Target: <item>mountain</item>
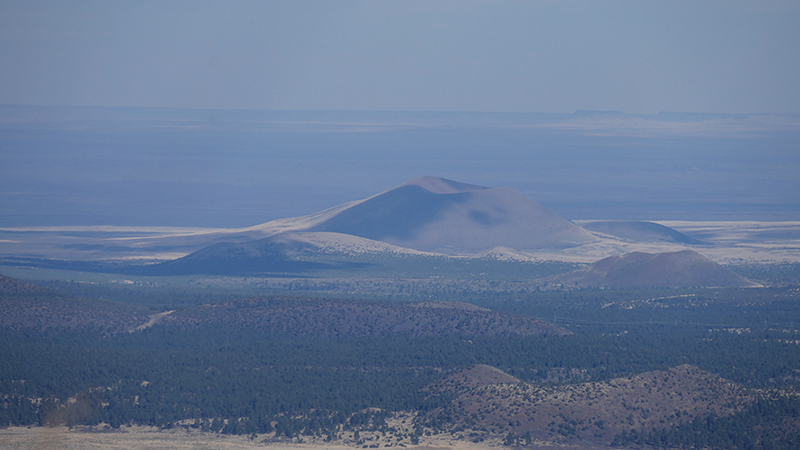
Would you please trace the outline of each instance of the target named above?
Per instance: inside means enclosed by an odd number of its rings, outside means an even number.
[[[348,234],[385,242],[411,249],[449,254],[482,252],[497,247],[508,247],[519,250],[571,247],[596,240],[593,236],[517,191],[507,188],[489,188],[461,183],[441,178],[427,176],[415,179],[342,210],[312,227],[308,231],[324,231]]]
[[[704,243],[699,240],[668,227],[653,222],[639,221],[596,221],[587,223],[582,226],[584,229],[609,235],[626,240],[637,242],[669,242],[693,245],[700,245]]]
[[[326,232],[344,234],[382,242],[413,250],[450,254],[472,254],[501,247],[523,250],[566,248],[597,241],[593,235],[513,189],[505,188],[490,188],[462,183],[437,177],[424,176],[363,200],[343,204],[309,216],[277,220],[241,230],[248,235],[265,237],[287,232]]]
[[[742,287],[753,286],[753,283],[694,251],[684,250],[685,251],[653,254],[641,252],[635,252],[620,256],[608,257],[591,264],[588,268],[553,277],[547,281],[559,283],[571,287],[604,287],[621,288],[644,287],[693,287],[697,286],[716,287]]]
[[[409,254],[429,253],[482,255],[513,254],[516,259],[529,261],[532,257],[521,255],[518,251],[566,248],[597,241],[593,235],[518,192],[508,188],[492,189],[426,175],[364,200],[347,203],[312,215],[278,220],[224,234],[214,235],[215,240],[231,239],[227,242],[219,242],[172,261],[134,269],[138,273],[148,275],[181,275],[194,274],[247,275],[269,273],[299,273],[324,269],[348,267],[348,263],[330,264],[330,258],[320,260],[319,255],[339,255],[345,257],[360,253]]]

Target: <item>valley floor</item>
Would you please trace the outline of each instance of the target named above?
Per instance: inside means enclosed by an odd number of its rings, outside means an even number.
[[[362,447],[350,446],[339,443],[309,442],[300,443],[292,442],[266,441],[262,438],[252,439],[246,436],[235,436],[195,431],[188,431],[181,428],[170,430],[160,430],[154,427],[123,427],[118,430],[110,431],[94,430],[88,427],[78,427],[71,429],[64,426],[57,427],[11,427],[0,429],[0,448],[8,450],[27,450],[31,449],[54,450],[81,450],[100,449],[123,450],[164,450],[168,449],[183,450],[195,449],[212,450],[249,450],[253,449],[272,450],[351,450]],[[493,448],[505,448],[500,441],[477,443],[455,440],[446,435],[424,437],[418,446],[408,446],[407,450],[479,450]],[[565,450],[598,450],[605,447],[550,445],[543,443],[526,448],[560,449]]]
[[[167,227],[95,227],[46,227],[0,228],[0,255],[7,257],[49,258],[82,261],[163,261],[178,258],[216,242],[246,240],[243,229],[222,229]],[[542,250],[531,253],[515,254],[514,258],[589,263],[609,256],[637,251],[652,253],[673,252],[690,248],[721,264],[745,263],[800,262],[800,222],[714,221],[657,221],[661,224],[701,240],[702,245],[687,245],[671,242],[634,242],[595,232],[598,241],[566,249]],[[342,250],[342,241],[314,242],[331,250]],[[362,248],[352,242],[344,247],[361,251],[375,248]],[[388,244],[360,240],[374,243],[380,247]],[[580,225],[590,221],[574,220]],[[264,238],[263,234],[249,238]]]

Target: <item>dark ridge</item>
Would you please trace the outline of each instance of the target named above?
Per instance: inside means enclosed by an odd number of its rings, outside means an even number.
[[[577,110],[571,115],[574,117],[597,117],[614,116],[616,117],[628,115],[624,112],[612,110]]]
[[[14,330],[36,329],[43,330],[87,329],[100,331],[106,336],[129,330],[148,321],[149,315],[144,309],[112,301],[89,299],[64,295],[51,290],[16,279],[0,275],[0,328]]]
[[[414,303],[410,304],[378,303],[337,300],[319,300],[272,297],[247,299],[201,306],[176,312],[164,318],[164,325],[183,329],[209,325],[216,330],[229,329],[233,331],[245,329],[254,329],[269,335],[291,336],[350,337],[405,335],[414,337],[425,336],[484,336],[515,335],[520,336],[565,335],[571,333],[550,323],[526,317],[492,311],[467,304],[455,303]]]
[[[40,286],[34,285],[18,279],[1,275],[0,276],[0,294],[6,293],[10,294],[33,293],[42,293],[49,292],[49,290]]]
[[[80,271],[98,273],[135,274],[142,266],[138,266],[128,263],[124,263],[96,261],[62,260],[57,259],[14,257],[9,257],[5,258],[0,258],[0,262],[4,265],[22,267],[32,267],[46,269]]]

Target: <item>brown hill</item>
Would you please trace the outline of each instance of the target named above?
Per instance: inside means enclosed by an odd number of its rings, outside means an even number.
[[[511,384],[520,383],[520,380],[506,373],[501,370],[487,365],[477,364],[446,377],[427,387],[426,391],[431,392],[462,393],[467,392],[478,387],[496,384]]]
[[[641,287],[694,287],[698,286],[715,287],[742,287],[753,286],[753,283],[694,251],[685,250],[677,252],[653,254],[641,252],[635,252],[620,256],[612,256],[593,263],[588,268],[553,277],[547,281],[554,283],[560,283],[567,287],[607,287],[618,288]]]
[[[163,324],[182,328],[209,325],[219,328],[241,329],[246,328],[258,330],[265,333],[292,336],[306,335],[327,337],[344,336],[385,336],[398,335],[421,336],[465,336],[510,335],[530,336],[545,335],[566,335],[568,331],[546,322],[515,315],[495,312],[470,305],[455,303],[426,303],[404,304],[375,303],[335,300],[317,300],[273,297],[269,298],[255,298],[201,306],[177,312],[164,318]]]
[[[514,434],[520,436],[529,431],[533,439],[567,443],[581,441],[609,443],[618,432],[668,427],[673,424],[714,413],[718,416],[728,415],[754,400],[754,396],[744,388],[692,366],[684,365],[675,368],[606,381],[554,387],[544,387],[518,382],[479,385],[462,393],[447,406],[432,413],[430,419],[439,423],[448,422],[455,428],[460,427],[485,430],[496,435]],[[450,378],[469,378],[469,374],[457,375]]]

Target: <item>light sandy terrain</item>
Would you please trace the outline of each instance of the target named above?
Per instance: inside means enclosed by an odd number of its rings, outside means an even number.
[[[236,450],[273,448],[279,450],[286,448],[303,448],[296,445],[267,445],[256,440],[251,440],[247,437],[237,436],[221,436],[215,434],[177,430],[159,431],[155,428],[143,427],[122,428],[118,431],[106,432],[95,432],[71,430],[65,427],[11,427],[0,431],[0,447],[10,450],[25,449],[79,450],[100,449],[126,450],[145,449],[149,450],[170,449],[203,449]],[[332,449],[337,447],[325,447]]]
[[[266,442],[261,438],[252,439],[246,436],[229,436],[178,429],[160,431],[156,428],[148,427],[124,427],[115,431],[91,431],[76,429],[71,430],[63,427],[11,427],[0,430],[0,448],[7,450],[81,450],[100,449],[123,450],[160,450],[164,449],[187,450],[248,450],[252,449],[271,450],[352,450],[360,447],[337,444],[318,443]],[[486,442],[478,444],[465,441],[456,441],[448,437],[423,437],[419,446],[404,447],[409,450],[483,450],[491,448],[503,448],[499,442]],[[552,446],[542,443],[531,448],[575,449],[590,450],[598,447]]]
[[[261,238],[277,232],[287,232],[324,217],[323,212],[312,218],[285,219],[245,229],[230,229],[103,227],[78,227],[0,228],[0,257],[32,257],[90,261],[95,260],[167,260],[177,258],[217,242],[241,242],[245,240]],[[704,245],[689,245],[665,242],[633,242],[595,232],[597,241],[572,248],[530,251],[509,249],[497,249],[484,252],[482,256],[491,256],[508,259],[552,260],[589,263],[610,256],[639,251],[651,253],[670,252],[691,249],[719,263],[755,263],[800,262],[800,222],[757,222],[751,221],[719,222],[659,221],[659,223],[704,241]],[[381,242],[335,233],[292,232],[291,239],[309,243],[326,252],[392,252],[414,254],[424,253]],[[574,221],[579,225],[585,221]]]
[[[593,262],[609,256],[629,253],[635,251],[651,253],[672,252],[688,249],[693,250],[721,264],[740,263],[765,263],[800,262],[800,222],[714,222],[660,221],[658,223],[704,241],[705,245],[689,245],[665,242],[632,242],[599,233],[592,233],[601,238],[598,242],[571,248],[546,252],[537,252],[534,256],[544,260],[558,260],[576,262]]]
[[[154,314],[153,314],[147,322],[132,329],[128,330],[131,334],[135,331],[141,331],[163,321],[166,316],[176,311],[173,310],[163,312]]]

